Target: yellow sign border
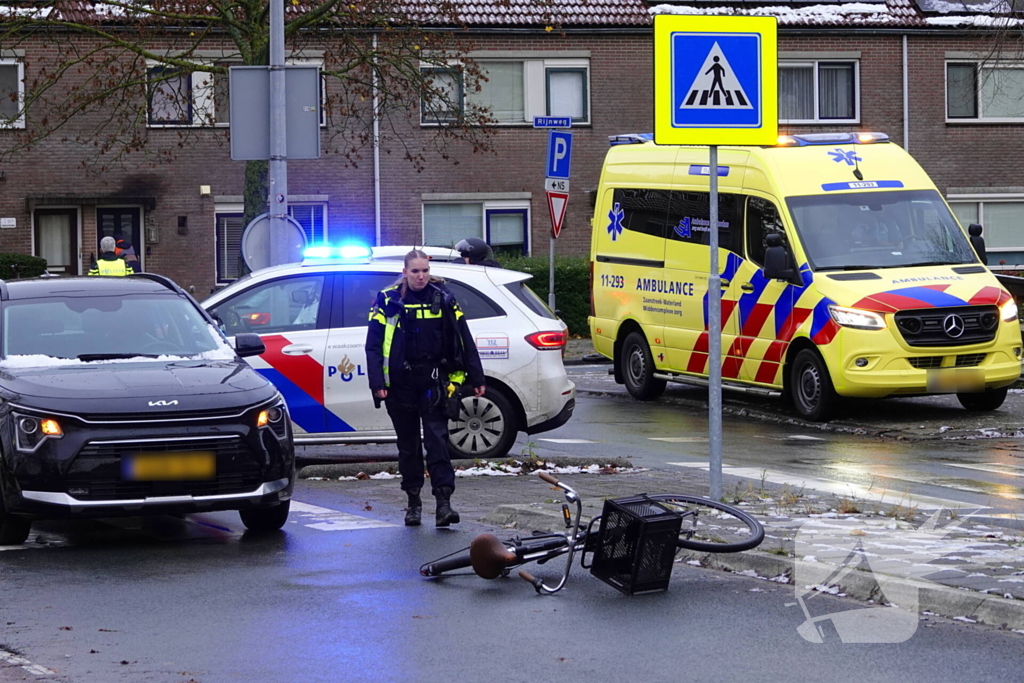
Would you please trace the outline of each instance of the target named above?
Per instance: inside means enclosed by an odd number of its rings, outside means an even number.
[[[654,140],[656,144],[679,145],[775,145],[778,137],[778,78],[777,19],[772,17],[670,15],[664,14],[654,16]],[[756,33],[761,35],[761,89],[760,104],[762,125],[758,128],[680,128],[672,125],[672,91],[671,36],[676,33]]]

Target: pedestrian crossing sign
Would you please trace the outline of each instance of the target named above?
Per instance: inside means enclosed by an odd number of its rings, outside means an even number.
[[[776,19],[772,17],[657,15],[654,22],[655,50],[655,144],[736,145],[776,145],[778,132]]]

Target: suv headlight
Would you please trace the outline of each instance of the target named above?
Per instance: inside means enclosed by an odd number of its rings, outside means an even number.
[[[270,428],[277,434],[283,436],[285,432],[285,423],[288,416],[286,405],[283,398],[279,398],[277,403],[267,408],[261,409],[256,415],[256,424],[257,428]]]
[[[18,452],[33,453],[48,439],[60,439],[64,435],[62,427],[56,419],[39,417],[14,413],[16,445]]]
[[[829,305],[829,310],[833,319],[838,325],[855,329],[874,330],[884,329],[886,327],[884,317],[880,314],[870,311],[833,305]]]

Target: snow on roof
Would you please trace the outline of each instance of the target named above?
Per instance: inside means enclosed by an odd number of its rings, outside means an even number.
[[[883,4],[858,2],[785,6],[777,5],[731,7],[700,7],[662,4],[650,8],[650,14],[772,16],[777,17],[780,25],[831,25],[838,26],[861,25],[898,25],[921,24],[916,8],[911,7],[909,0],[891,0]]]
[[[959,13],[1006,14],[1012,12],[1012,4],[1007,0],[917,0],[919,6],[923,12],[934,12],[942,14]]]
[[[958,16],[926,17],[924,21],[929,25],[936,26],[975,27],[994,28],[1004,28],[1020,26],[1024,25],[1024,20],[1002,16],[980,15]]]

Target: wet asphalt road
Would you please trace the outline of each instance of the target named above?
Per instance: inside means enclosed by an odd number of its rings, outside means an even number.
[[[113,681],[168,683],[228,681],[466,681],[761,680],[765,678],[807,681],[850,676],[869,681],[1013,681],[1024,663],[1024,639],[1019,635],[937,619],[926,620],[907,643],[878,645],[844,644],[829,630],[824,644],[808,643],[795,631],[803,619],[791,587],[690,567],[677,571],[669,592],[628,598],[576,568],[567,592],[542,598],[517,579],[485,581],[470,575],[430,581],[416,575],[419,563],[465,545],[480,526],[448,531],[387,526],[330,530],[329,513],[317,513],[293,514],[284,533],[257,539],[244,536],[234,513],[159,519],[140,525],[133,521],[48,524],[43,534],[56,545],[0,552],[0,644],[54,673],[41,677],[0,661],[0,680]],[[302,482],[296,497],[305,503],[359,516],[368,523],[398,521],[400,510],[362,510],[360,502]],[[821,595],[812,614],[864,606]]]

